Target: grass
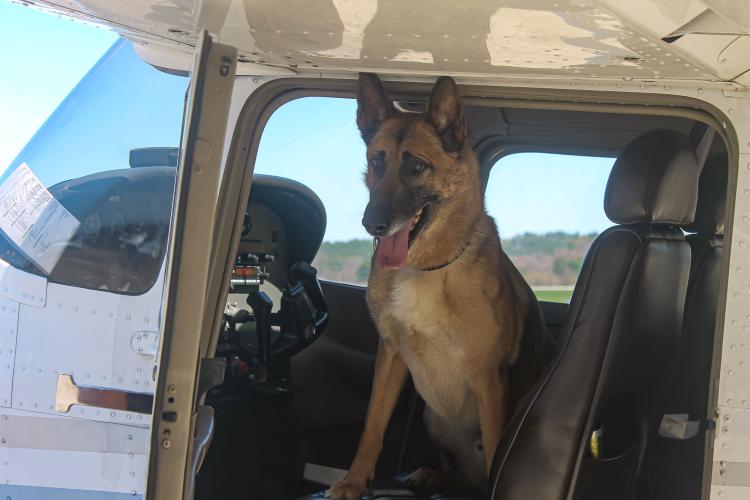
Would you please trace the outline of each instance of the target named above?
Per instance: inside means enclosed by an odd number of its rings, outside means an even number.
[[[538,300],[542,301],[553,302],[569,303],[573,292],[572,290],[566,289],[556,290],[545,289],[543,290],[533,290]]]

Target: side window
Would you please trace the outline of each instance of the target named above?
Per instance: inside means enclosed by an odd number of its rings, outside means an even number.
[[[357,103],[352,99],[316,97],[307,97],[286,103],[274,112],[263,131],[256,161],[255,172],[290,178],[306,185],[318,195],[326,209],[327,225],[323,243],[314,263],[322,279],[365,285],[368,277],[373,246],[372,239],[360,224],[368,199],[368,194],[362,178],[365,168],[365,148],[355,121]]]
[[[593,157],[540,153],[519,153],[503,157],[492,167],[485,194],[485,201],[488,212],[496,219],[504,250],[534,290],[539,300],[565,302],[569,301],[584,258],[589,247],[597,235],[612,224],[604,215],[603,200],[607,180],[615,158]]]

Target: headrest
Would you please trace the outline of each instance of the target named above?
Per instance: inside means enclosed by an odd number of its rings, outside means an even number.
[[[726,152],[722,152],[709,157],[704,166],[700,177],[697,207],[694,222],[686,227],[687,231],[704,234],[720,235],[724,233],[725,210],[728,175],[728,156]]]
[[[618,224],[649,223],[684,225],[692,222],[695,214],[698,188],[698,180],[700,171],[694,151],[687,137],[677,131],[664,129],[650,131],[639,136],[626,146],[617,159],[610,174],[605,193],[604,205],[605,213],[610,220]]]

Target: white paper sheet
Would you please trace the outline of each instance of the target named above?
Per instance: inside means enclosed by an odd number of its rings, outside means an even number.
[[[23,163],[16,168],[0,186],[0,229],[38,265],[47,273],[51,272],[63,251],[80,224],[78,220],[53,197],[32,171],[27,164]]]

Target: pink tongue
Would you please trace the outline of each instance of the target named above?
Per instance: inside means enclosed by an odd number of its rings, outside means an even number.
[[[385,268],[394,269],[398,269],[404,266],[406,262],[408,250],[409,224],[392,236],[381,239],[377,247],[376,258],[379,265]]]

